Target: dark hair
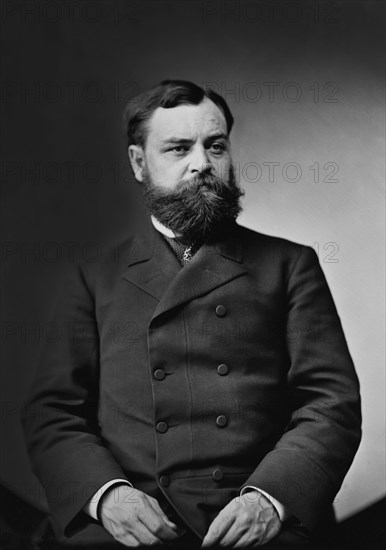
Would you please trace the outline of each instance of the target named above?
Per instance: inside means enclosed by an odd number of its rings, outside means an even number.
[[[223,97],[210,89],[205,90],[192,82],[181,80],[165,80],[156,86],[132,99],[127,105],[124,114],[125,131],[128,139],[128,145],[135,144],[144,147],[146,138],[146,124],[157,107],[172,108],[181,105],[186,105],[190,104],[197,105],[206,97],[213,101],[220,109],[226,118],[228,135],[232,128],[234,119],[228,106]]]

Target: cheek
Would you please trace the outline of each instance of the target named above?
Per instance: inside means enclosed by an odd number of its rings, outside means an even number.
[[[153,163],[149,162],[148,167],[149,173],[153,182],[156,184],[165,188],[172,188],[176,186],[181,179],[183,179],[185,172],[185,168],[183,163],[171,162],[165,161]]]
[[[217,175],[223,178],[227,178],[229,176],[229,172],[231,165],[230,159],[228,158],[223,158],[221,159],[215,159],[212,161],[213,169],[216,175]]]

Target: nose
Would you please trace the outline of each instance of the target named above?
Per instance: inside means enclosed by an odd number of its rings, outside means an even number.
[[[190,156],[189,163],[189,169],[190,173],[194,174],[201,173],[206,173],[211,171],[212,167],[205,149],[202,145],[197,145],[193,149]]]

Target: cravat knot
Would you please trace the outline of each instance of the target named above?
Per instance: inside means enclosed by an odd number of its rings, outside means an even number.
[[[171,238],[163,235],[166,240],[176,255],[181,264],[184,265],[188,263],[192,259],[194,255],[198,250],[201,247],[202,243],[197,241],[192,242],[182,241],[177,238]]]

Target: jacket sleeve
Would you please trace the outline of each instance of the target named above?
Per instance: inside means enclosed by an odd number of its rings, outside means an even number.
[[[267,492],[279,501],[312,530],[316,528],[319,521],[330,508],[356,453],[361,438],[361,418],[359,388],[358,380],[334,303],[316,254],[312,248],[301,246],[301,253],[288,271],[286,341],[290,365],[287,377],[289,392],[289,421],[282,436],[273,449],[267,454],[244,484],[256,486]]]
[[[81,511],[89,499],[102,485],[115,478],[126,479],[124,472],[104,445],[100,437],[97,415],[98,404],[99,342],[98,329],[94,313],[94,300],[80,268],[74,266],[58,291],[58,298],[51,321],[55,336],[45,346],[36,375],[27,399],[23,423],[28,449],[34,472],[44,488],[56,535],[61,538],[70,536],[93,520]]]

